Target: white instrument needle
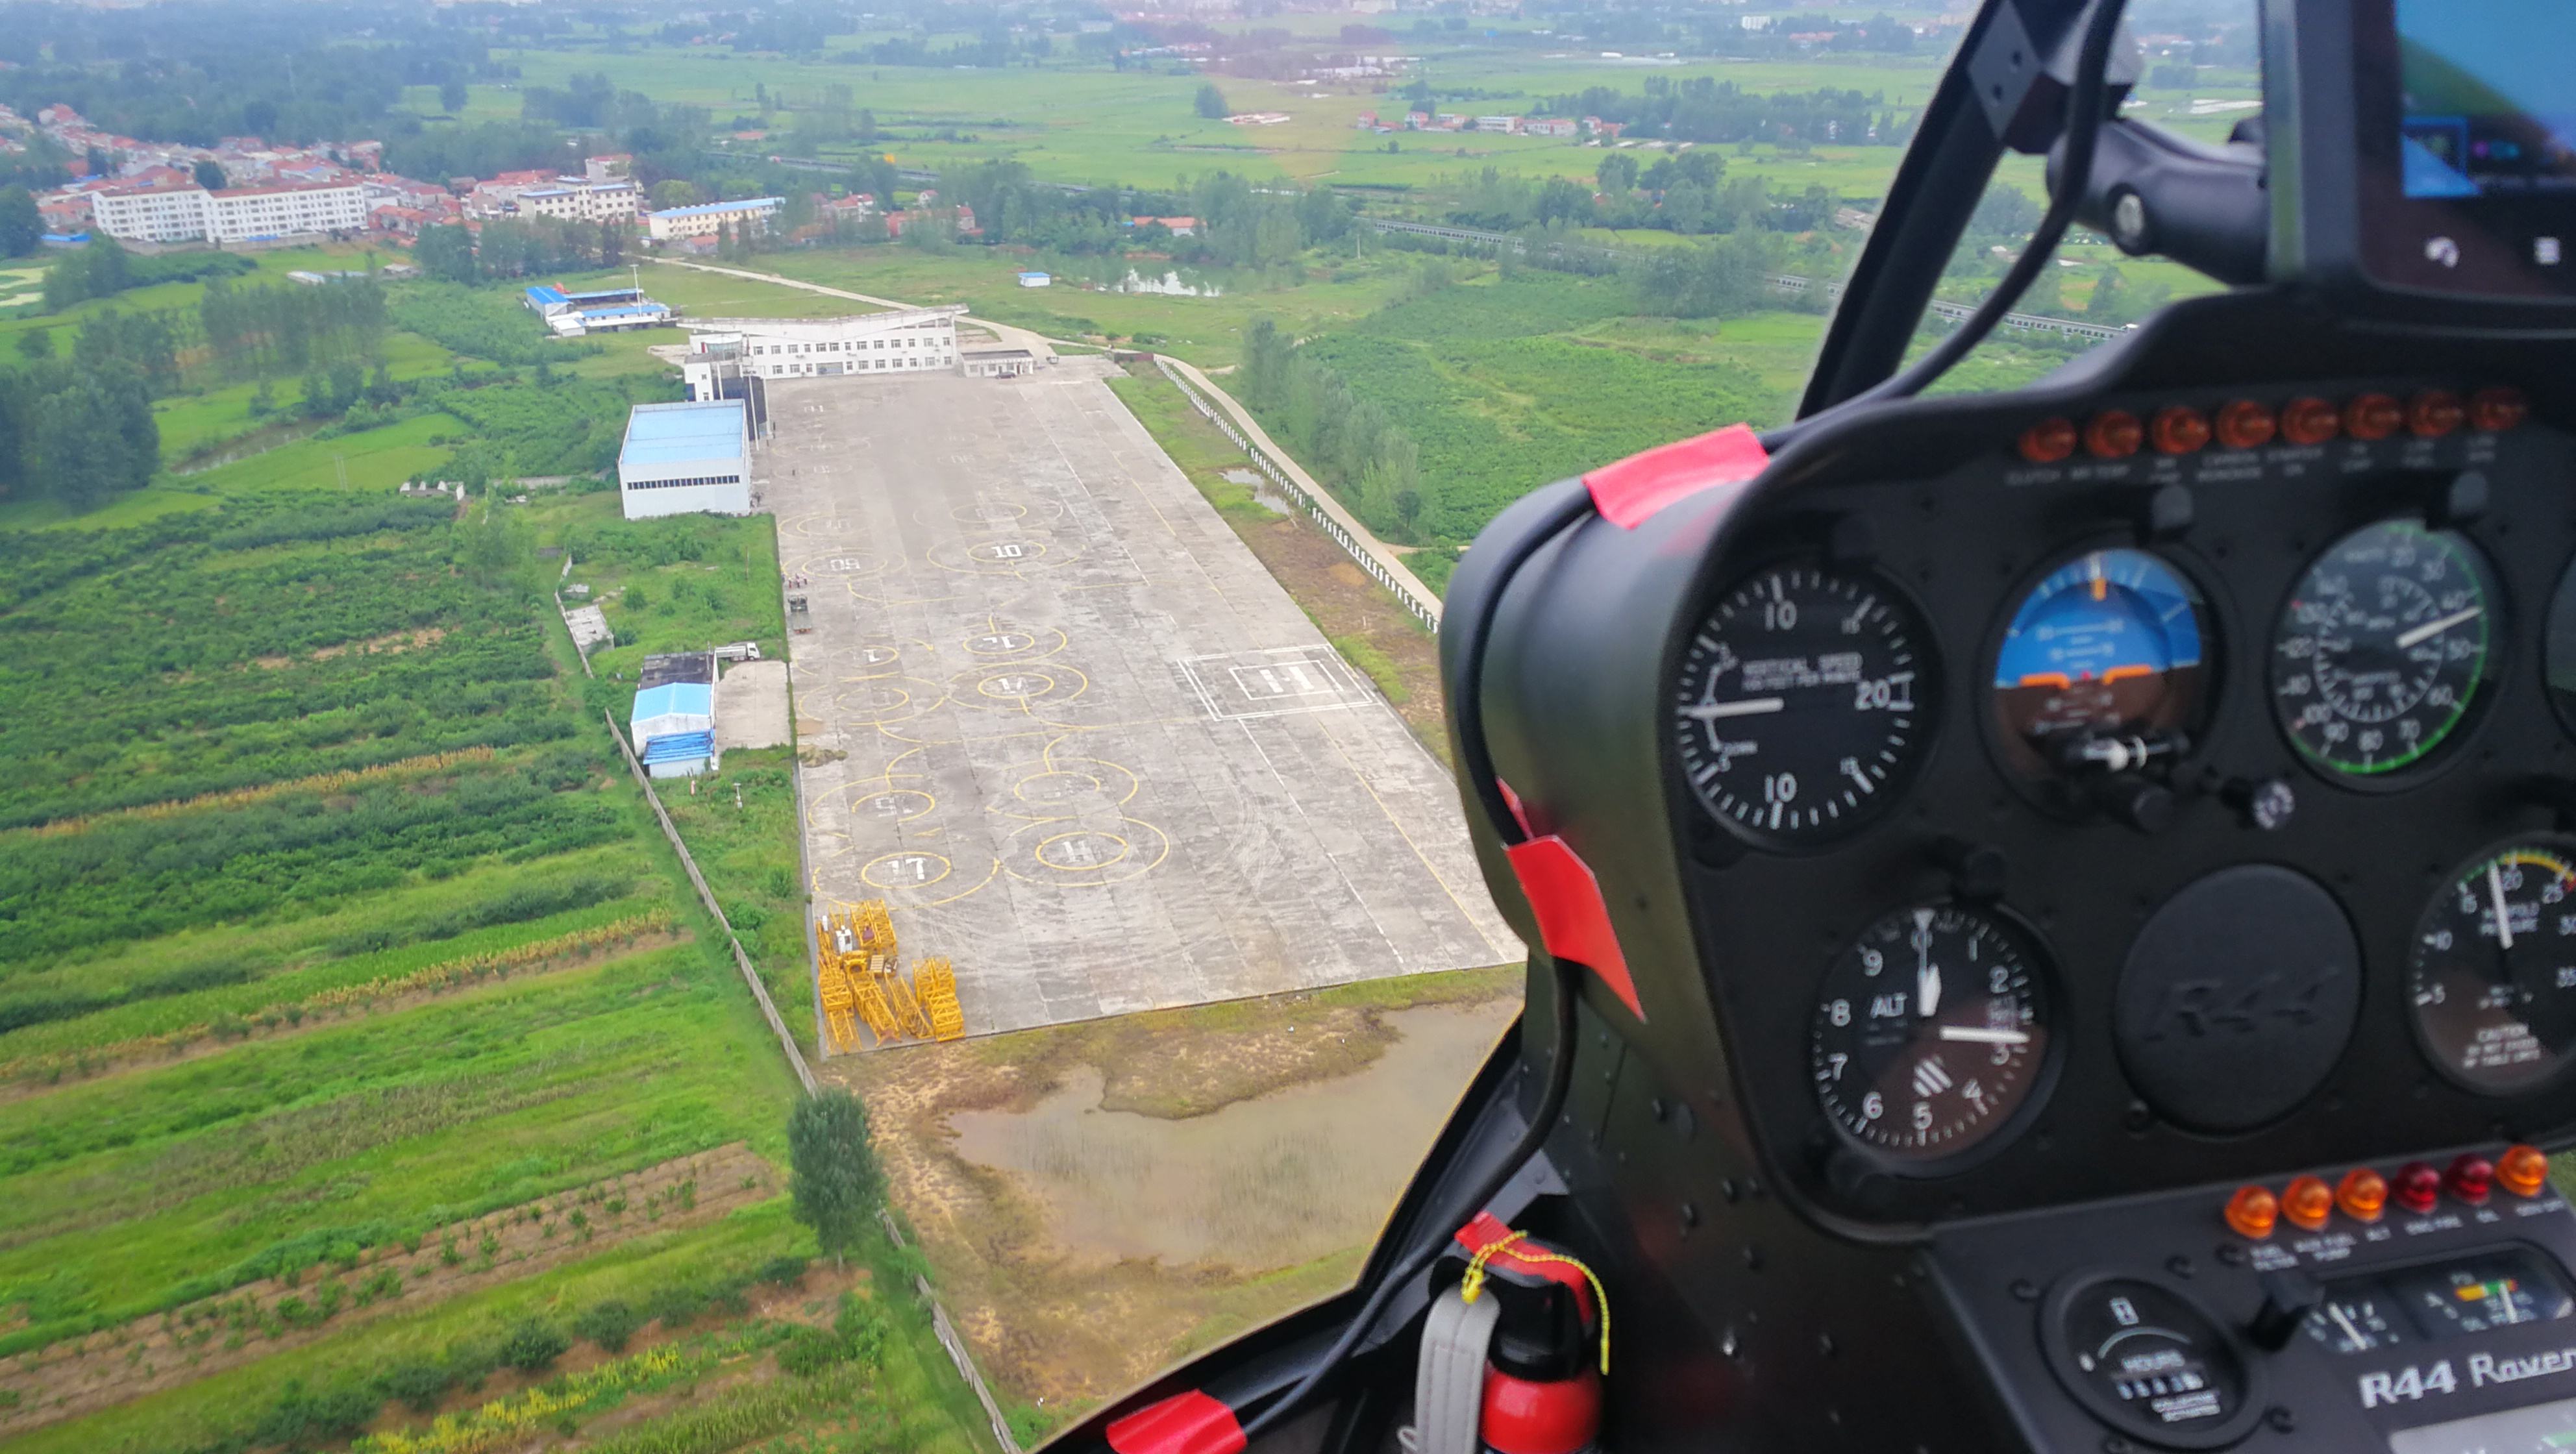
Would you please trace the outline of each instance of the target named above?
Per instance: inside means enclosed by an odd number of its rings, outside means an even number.
[[[1685,709],[1684,716],[1703,722],[1736,717],[1777,713],[1785,710],[1785,698],[1775,697],[1745,699],[1724,703],[1710,703]]]
[[[2489,862],[2487,873],[2499,945],[2502,950],[2511,951],[2514,942],[2509,920],[2509,910],[2501,880],[2500,867],[2496,862]]]
[[[2409,649],[2453,627],[2477,618],[2483,614],[2483,606],[2473,606],[2416,627],[2398,636],[2394,643],[2399,650]]]
[[[2029,1032],[2006,1029],[1993,1029],[1965,1026],[1946,1025],[1939,1027],[1938,1038],[1943,1041],[2012,1046],[2027,1045],[2031,1039]]]

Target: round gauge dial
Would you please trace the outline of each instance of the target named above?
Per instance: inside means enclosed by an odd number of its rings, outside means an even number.
[[[2349,1356],[2411,1341],[2389,1300],[2374,1290],[2331,1292],[2321,1305],[2307,1317],[2304,1325],[2307,1336],[2336,1353]]]
[[[2408,991],[2415,1026],[2428,1054],[2446,1074],[2470,1089],[2495,1095],[2526,1090],[2556,1075],[2576,1046],[2576,901],[2576,838],[2535,834],[2492,849],[2458,870],[2419,918],[2409,960]]]
[[[2087,552],[2052,571],[2023,596],[2008,624],[1993,673],[1995,715],[2008,759],[2030,776],[2045,776],[2092,765],[2121,766],[2177,745],[2201,720],[2206,688],[2208,626],[2204,599],[2186,577],[2161,558],[2143,551],[2123,548]]]
[[[2160,1283],[2134,1278],[2110,1278],[2060,1291],[2044,1324],[2043,1348],[2057,1373],[2075,1395],[2113,1426],[2158,1447],[2205,1449],[2226,1447],[2240,1440],[2263,1406],[2253,1366],[2228,1328],[2187,1298]]]
[[[2032,1093],[2045,1057],[2050,1021],[2034,949],[2006,923],[1975,910],[1945,905],[1904,909],[1877,921],[1835,959],[1824,981],[1812,1026],[1811,1069],[1824,1110],[1856,1141],[1902,1159],[1930,1160],[1962,1153],[1999,1131]]]
[[[2270,671],[2275,711],[2296,749],[2334,773],[2361,777],[2398,771],[2433,755],[2465,723],[2489,676],[2496,596],[2488,570],[2471,543],[2454,532],[2432,532],[2411,521],[2385,521],[2337,540],[2304,574],[2284,608],[2273,636]]]
[[[1716,817],[1755,841],[1775,846],[1812,845],[1850,833],[1890,805],[1911,775],[1926,742],[1928,717],[1920,694],[1934,681],[1925,664],[1924,631],[1914,613],[1890,589],[1869,578],[1803,566],[1782,566],[1759,572],[1729,589],[1687,643],[1673,716],[1682,768],[1698,798]]]

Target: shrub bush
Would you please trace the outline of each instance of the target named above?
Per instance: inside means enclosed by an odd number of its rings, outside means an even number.
[[[408,1360],[395,1364],[377,1377],[376,1386],[385,1397],[400,1402],[418,1413],[432,1412],[451,1382],[451,1371],[437,1363],[423,1360]]]
[[[575,1334],[611,1352],[622,1352],[644,1320],[629,1304],[615,1299],[592,1305],[576,1318],[571,1327]]]
[[[542,1320],[530,1319],[519,1324],[505,1337],[498,1351],[502,1362],[523,1373],[534,1373],[544,1370],[570,1348],[570,1340],[563,1332]]]

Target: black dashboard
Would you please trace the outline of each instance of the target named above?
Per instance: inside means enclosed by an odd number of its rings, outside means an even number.
[[[1596,976],[1555,1165],[1587,1221],[1561,1234],[1605,1252],[1643,1308],[1650,1382],[1728,1390],[1765,1411],[1749,1448],[2482,1448],[2500,1416],[2576,1440],[2576,1224],[2548,1169],[2576,1122],[2576,413],[2563,348],[2537,341],[2360,327],[2284,293],[2243,292],[2182,305],[2029,391],[1879,407],[1803,434],[1751,479],[1718,479],[1625,523],[1605,513],[1538,540],[1495,596],[1479,694],[1484,739],[1513,814],[1588,876],[1626,985]],[[1632,1428],[1640,1447],[1684,1447],[1699,1415],[1677,1407]],[[1904,1399],[1854,1399],[1847,1367],[1885,1372]],[[1529,886],[1480,829],[1489,879]]]
[[[1684,879],[1752,1118],[1794,1182],[1824,1210],[1873,1226],[2071,1201],[2454,1136],[2465,1115],[2514,1131],[2564,1123],[2576,1107],[2562,1072],[2576,1047],[2576,840],[2559,832],[2576,802],[2568,691],[2576,676],[2576,447],[2531,408],[2531,384],[2484,372],[2308,376],[2263,387],[2105,392],[2072,411],[1993,418],[1972,457],[1892,478],[1821,480],[1772,499],[1737,526],[1684,605],[1668,680],[1669,811],[1687,847]]]

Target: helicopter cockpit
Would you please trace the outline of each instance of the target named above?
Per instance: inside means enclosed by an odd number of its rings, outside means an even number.
[[[2576,1448],[2576,1223],[2548,1160],[2576,1137],[2576,260],[2576,15],[2544,0],[2264,0],[2264,113],[2212,147],[2120,117],[2133,54],[2116,0],[1988,0],[1939,88],[1834,318],[1796,424],[1702,434],[1533,492],[1486,529],[1451,588],[1441,646],[1462,800],[1494,900],[1532,948],[1526,1014],[1435,1147],[1354,1288],[1178,1368],[1060,1439],[1128,1454],[1623,1451],[2305,1451],[2482,1454]],[[2232,286],[2170,307],[2029,389],[1926,397],[2079,225]],[[2011,151],[2047,156],[2052,201],[2032,245],[1978,312],[1923,351],[1917,324],[1985,179]]]

